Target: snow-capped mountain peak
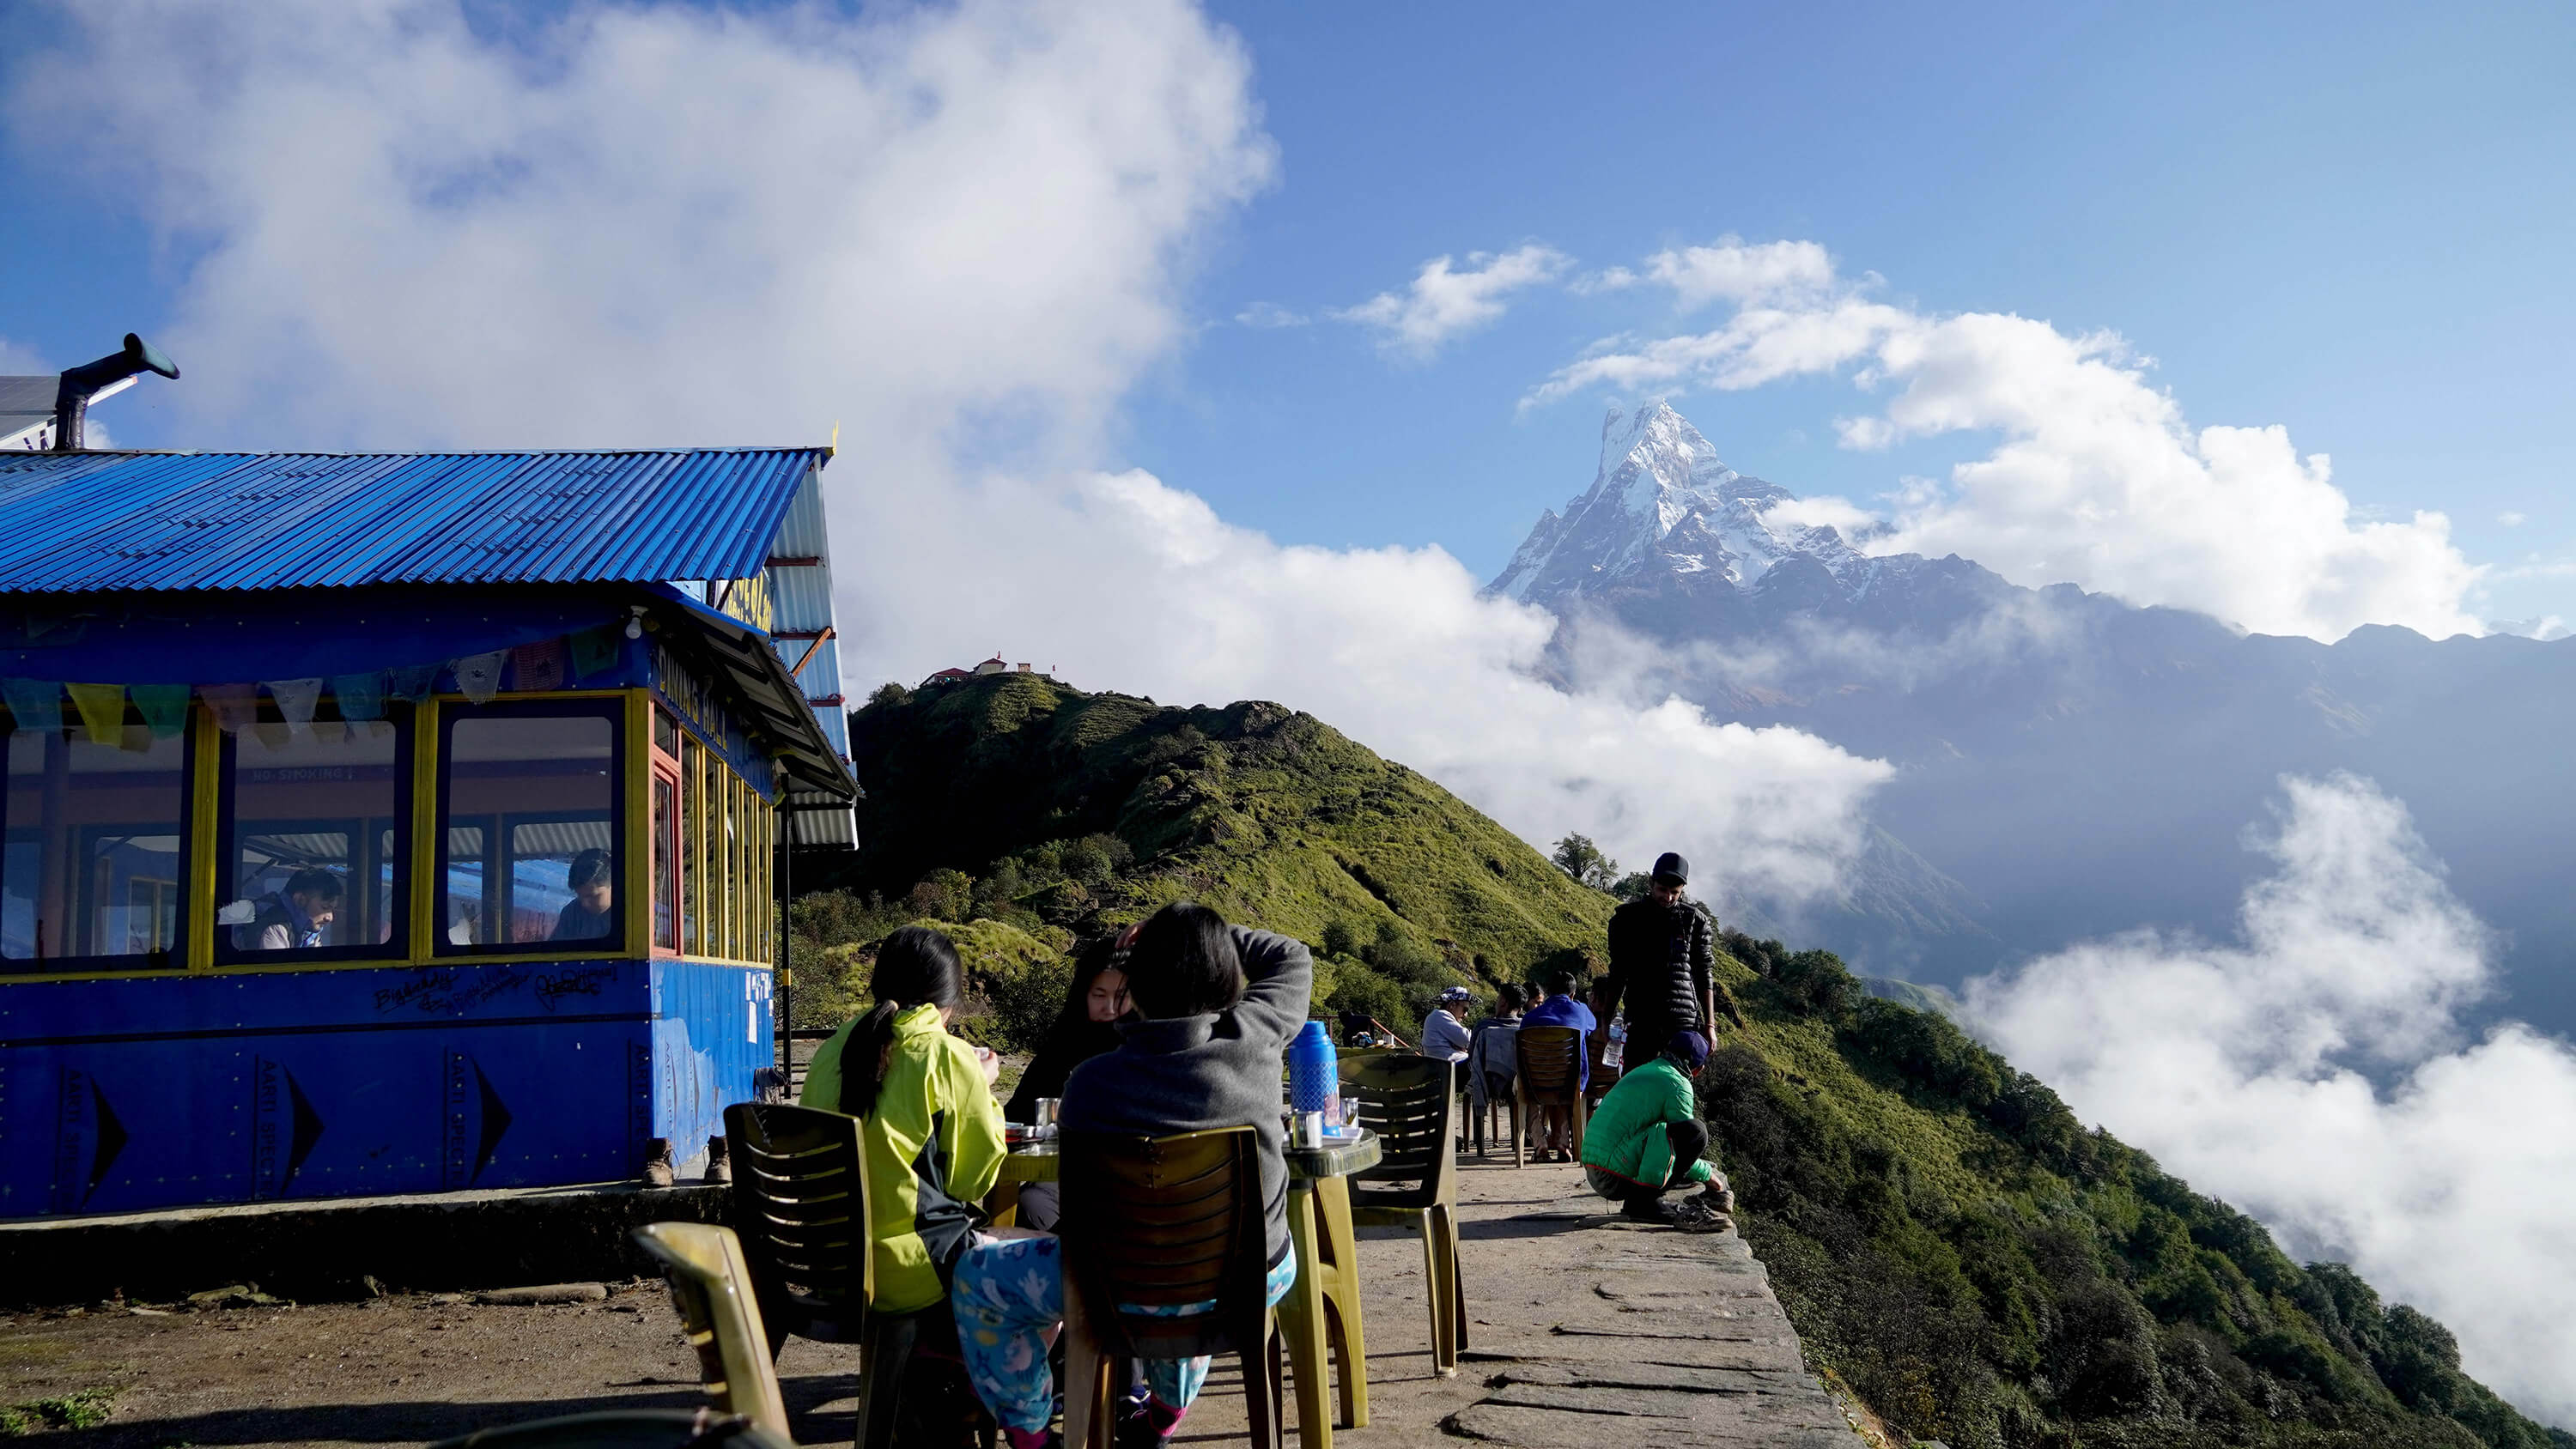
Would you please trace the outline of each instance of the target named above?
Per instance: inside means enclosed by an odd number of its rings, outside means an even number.
[[[1590,489],[1543,516],[1489,591],[1532,602],[1658,582],[1672,576],[1708,575],[1692,583],[1749,587],[1787,556],[1811,556],[1840,578],[1861,558],[1834,530],[1765,522],[1774,505],[1795,498],[1787,489],[1727,467],[1705,436],[1666,403],[1658,400],[1627,414],[1614,406],[1605,418],[1599,466]]]

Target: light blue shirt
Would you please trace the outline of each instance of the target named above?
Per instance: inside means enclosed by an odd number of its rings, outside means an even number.
[[[1425,1020],[1421,1032],[1420,1055],[1458,1062],[1466,1059],[1473,1036],[1464,1023],[1446,1008],[1436,1008]]]

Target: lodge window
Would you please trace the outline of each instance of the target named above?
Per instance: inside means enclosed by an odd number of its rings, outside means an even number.
[[[157,739],[141,723],[131,723],[110,743],[95,742],[81,724],[46,732],[23,730],[0,738],[0,753],[6,756],[6,790],[0,794],[0,945],[0,972],[73,969],[176,969],[183,964],[177,949],[188,830],[188,754],[185,736]]]
[[[215,959],[232,964],[368,958],[404,955],[409,799],[409,712],[397,710],[393,719],[346,723],[320,720],[292,727],[266,705],[256,724],[220,737]]]
[[[520,702],[441,708],[438,909],[440,953],[595,951],[614,954],[625,949],[620,900],[622,761],[619,702]]]
[[[681,732],[670,714],[657,706],[653,710],[653,758],[650,785],[650,864],[653,913],[651,947],[655,953],[676,954],[681,950],[682,930],[680,834],[683,793],[681,769]]]
[[[704,839],[705,751],[695,737],[684,737],[681,744],[683,796],[681,804],[680,856],[683,875],[681,887],[682,914],[680,951],[688,955],[705,955],[702,934],[705,867],[701,848]]]

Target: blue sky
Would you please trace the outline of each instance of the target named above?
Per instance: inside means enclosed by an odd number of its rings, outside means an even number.
[[[1327,315],[1404,284],[1427,258],[1543,243],[1571,257],[1569,275],[1728,235],[1818,242],[1846,274],[1883,277],[1875,296],[1932,315],[1991,310],[2124,334],[2194,424],[2284,425],[2298,450],[2331,454],[2336,484],[2369,511],[2445,510],[2468,558],[2498,568],[2478,606],[2491,619],[2576,613],[2575,449],[2561,420],[2576,383],[2576,292],[2565,265],[2576,241],[2575,11],[2537,4],[2442,14],[2422,7],[1988,5],[1969,16],[1902,6],[1383,7],[1228,5],[1214,13],[1242,36],[1278,166],[1273,184],[1191,241],[1190,335],[1127,394],[1108,461],[1141,466],[1286,542],[1439,544],[1490,576],[1538,513],[1588,482],[1604,389],[1521,408],[1528,390],[1599,337],[1691,329],[1656,295],[1530,288],[1503,317],[1420,360],[1384,355],[1366,330]],[[64,186],[37,146],[18,133],[0,156],[0,189],[21,200],[0,232],[1,338],[49,367],[97,354],[130,326],[150,333],[171,315],[191,258],[106,187]],[[1957,433],[1869,453],[1838,447],[1832,423],[1862,400],[1838,379],[1816,376],[1743,392],[1682,391],[1674,398],[1736,466],[1803,490],[1866,498],[1982,451],[1987,440]],[[101,406],[101,419],[122,442],[187,445],[163,398],[148,387]],[[1315,318],[1304,327],[1254,328],[1232,320],[1254,302]]]

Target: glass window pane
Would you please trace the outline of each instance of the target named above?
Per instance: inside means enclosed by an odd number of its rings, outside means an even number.
[[[767,845],[768,813],[756,796],[752,800],[750,818],[754,936],[753,941],[753,960],[769,960],[772,954],[769,934],[773,891],[770,879],[770,860]]]
[[[746,903],[742,875],[742,842],[740,828],[742,784],[729,770],[725,776],[725,865],[729,893],[727,957],[738,960],[744,955],[743,930]]]
[[[534,716],[455,717],[447,732],[442,871],[447,885],[448,945],[462,927],[476,945],[503,946],[584,940],[614,950],[618,931],[615,908],[616,856],[612,827],[614,799],[614,724],[602,715]]]
[[[379,945],[394,938],[398,927],[399,882],[367,858],[370,841],[399,832],[403,793],[401,736],[392,722],[316,723],[299,731],[267,720],[230,737],[232,767],[225,785],[230,806],[230,833],[220,855],[218,927],[230,951],[267,952]]]
[[[682,749],[683,802],[681,846],[682,872],[682,953],[689,955],[703,955],[700,932],[702,886],[704,871],[701,848],[704,833],[701,821],[704,796],[701,749],[694,737],[684,737]]]
[[[184,739],[155,740],[138,724],[125,729],[118,744],[96,744],[80,729],[42,734],[24,731],[0,739],[6,758],[5,847],[0,847],[0,958],[19,969],[68,957],[137,956],[176,949],[181,872],[182,812],[188,789]]]
[[[677,783],[675,777],[657,772],[652,781],[651,849],[654,904],[653,944],[664,950],[678,949],[677,910],[674,887],[676,879],[675,833],[677,828]]]

